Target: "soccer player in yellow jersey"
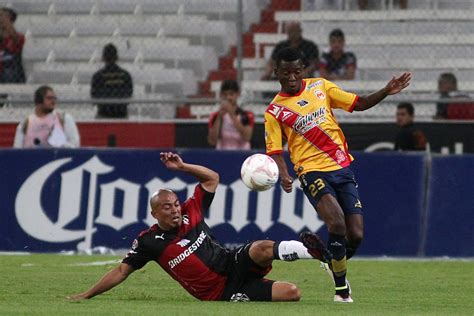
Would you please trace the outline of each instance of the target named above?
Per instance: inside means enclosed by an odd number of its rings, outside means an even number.
[[[363,222],[362,209],[353,172],[348,168],[353,158],[349,153],[345,137],[331,109],[338,108],[349,112],[366,110],[377,104],[389,95],[397,94],[409,85],[411,78],[411,73],[404,73],[398,77],[393,77],[384,88],[365,97],[344,91],[330,81],[320,78],[303,79],[304,66],[300,52],[292,48],[287,48],[279,52],[276,62],[275,73],[281,85],[281,90],[272,101],[265,113],[265,126],[266,150],[279,166],[281,186],[285,192],[292,192],[293,180],[289,173],[283,157],[283,137],[287,140],[291,160],[305,194],[327,226],[329,234],[327,248],[332,255],[328,260],[334,279],[336,292],[334,298],[335,302],[353,302],[346,278],[346,260],[353,256],[363,237]],[[301,238],[307,249],[314,249],[323,246],[314,234],[302,234]]]

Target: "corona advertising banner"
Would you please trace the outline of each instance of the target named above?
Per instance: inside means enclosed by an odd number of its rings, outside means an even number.
[[[161,188],[173,189],[182,201],[192,194],[197,181],[188,174],[167,170],[159,159],[159,150],[100,150],[92,149],[70,150],[39,149],[34,150],[4,150],[0,152],[1,180],[0,186],[2,199],[0,228],[1,234],[0,251],[58,252],[65,250],[83,251],[101,246],[113,249],[129,248],[136,235],[156,222],[150,213],[149,199],[154,192]],[[185,150],[179,152],[186,162],[204,165],[220,173],[220,183],[211,207],[205,215],[207,223],[218,240],[228,247],[234,247],[248,241],[259,239],[285,240],[298,238],[298,234],[304,230],[319,231],[324,239],[326,235],[325,226],[299,187],[299,181],[295,180],[293,193],[284,193],[278,185],[265,192],[251,192],[240,179],[240,167],[245,158],[255,152],[220,152],[212,150]],[[419,253],[424,231],[433,235],[433,227],[425,227],[423,212],[425,203],[426,173],[423,155],[382,154],[355,153],[356,160],[352,166],[358,181],[365,221],[365,239],[359,253],[365,255],[389,255],[414,256]],[[443,218],[439,212],[435,212],[437,221]]]

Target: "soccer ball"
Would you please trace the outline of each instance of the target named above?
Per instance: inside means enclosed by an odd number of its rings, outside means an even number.
[[[243,163],[241,169],[241,178],[243,182],[246,186],[252,190],[259,191],[264,191],[269,189],[274,186],[277,181],[279,176],[279,172],[278,167],[275,161],[270,157],[264,154],[255,154],[248,157]]]

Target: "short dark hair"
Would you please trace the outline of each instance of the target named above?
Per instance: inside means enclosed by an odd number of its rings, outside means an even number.
[[[301,51],[297,49],[289,47],[281,49],[277,54],[276,63],[277,68],[281,63],[283,61],[287,62],[291,62],[299,60],[303,61],[303,57]]]
[[[8,13],[10,18],[11,22],[15,22],[17,18],[17,13],[14,9],[7,7],[2,7],[0,10]]]
[[[330,32],[329,37],[330,38],[335,37],[343,39],[345,38],[345,36],[342,30],[340,29],[334,29]]]
[[[443,73],[439,75],[439,80],[444,80],[449,82],[455,86],[457,87],[457,80],[456,76],[452,73]]]
[[[240,88],[238,82],[234,80],[229,79],[227,80],[222,81],[220,89],[220,93],[222,93],[225,91],[233,91],[238,93],[240,92]]]
[[[115,63],[118,59],[118,54],[117,49],[115,45],[111,43],[108,44],[103,47],[102,57],[103,61],[104,61],[107,63]]]
[[[35,104],[42,104],[44,101],[45,96],[48,91],[53,91],[53,90],[50,86],[44,85],[42,86],[41,86],[35,91],[34,96],[34,100]]]
[[[399,104],[398,103],[397,109],[406,109],[409,115],[413,116],[414,114],[414,107],[412,103],[407,102],[403,102]]]

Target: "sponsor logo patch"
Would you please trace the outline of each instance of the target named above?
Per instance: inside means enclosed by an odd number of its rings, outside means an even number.
[[[314,92],[317,98],[321,100],[325,99],[325,94],[320,90],[315,90],[315,92]]]

